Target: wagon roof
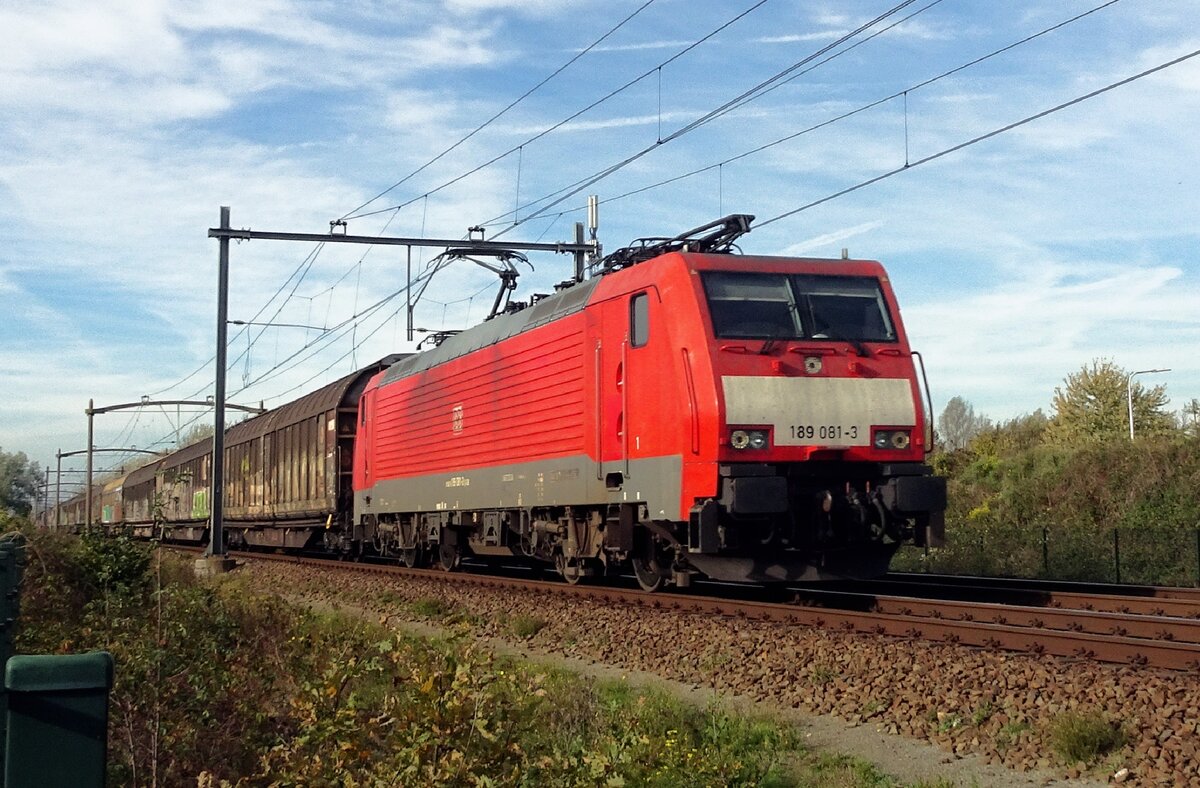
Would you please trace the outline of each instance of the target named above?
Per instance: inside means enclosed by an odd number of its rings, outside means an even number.
[[[176,467],[182,464],[211,453],[212,443],[212,437],[197,441],[163,458],[162,462],[152,464],[156,471]]]
[[[125,477],[125,485],[132,486],[146,482],[154,479],[155,475],[166,458],[160,458],[152,461],[143,466],[132,471]]]
[[[227,430],[226,445],[230,446],[246,442],[337,408],[355,406],[357,397],[369,378],[381,370],[405,357],[401,354],[394,354],[356,371],[302,397],[263,414],[243,421]]]
[[[120,490],[124,485],[128,478],[129,474],[125,474],[109,481],[103,484],[103,492],[108,493]]]

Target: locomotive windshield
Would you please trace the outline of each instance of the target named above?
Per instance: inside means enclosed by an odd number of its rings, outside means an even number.
[[[895,328],[876,278],[856,276],[795,275],[730,272],[704,272],[702,276],[715,334],[719,338],[810,339],[835,339],[851,341],[889,342],[896,340]]]

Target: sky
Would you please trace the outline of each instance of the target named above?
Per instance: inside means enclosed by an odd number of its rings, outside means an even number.
[[[1200,210],[1200,57],[1193,57],[992,136],[987,135],[1200,50],[1200,7],[1192,0],[915,0],[631,0],[548,0],[68,2],[6,0],[0,12],[0,270],[0,447],[53,467],[56,453],[86,448],[86,408],[153,399],[202,399],[213,391],[218,244],[206,234],[229,205],[233,227],[319,234],[344,217],[350,234],[459,239],[479,224],[490,240],[569,241],[591,193],[601,199],[599,239],[610,252],[638,237],[671,235],[734,212],[758,217],[740,245],[745,253],[877,259],[888,268],[911,343],[923,355],[936,411],[956,395],[996,421],[1045,408],[1065,376],[1100,357],[1132,370],[1171,368],[1138,380],[1165,385],[1173,411],[1200,395],[1200,264],[1196,261]],[[403,248],[254,240],[231,247],[229,319],[290,325],[229,327],[229,402],[276,407],[391,352],[410,352],[405,315],[406,259]],[[460,261],[432,275],[413,315],[417,328],[461,329],[486,317],[498,280],[481,267]],[[211,412],[154,406],[96,416],[96,447],[163,449]],[[522,269],[517,299],[545,291],[572,273],[569,256],[535,253]],[[435,251],[415,249],[412,269],[421,277]],[[98,468],[127,461],[108,453]]]

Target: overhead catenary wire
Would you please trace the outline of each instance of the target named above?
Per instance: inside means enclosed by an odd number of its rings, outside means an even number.
[[[499,154],[463,173],[418,196],[390,207],[367,212],[352,212],[341,218],[345,220],[368,217],[391,210],[405,207],[419,200],[427,198],[477,173],[516,152],[520,149],[546,136],[653,75],[664,66],[673,62],[702,44],[764,5],[769,0],[758,1],[698,39],[689,44],[665,60],[577,111]],[[910,3],[916,0],[906,0]]]
[[[336,333],[363,315],[368,314],[397,295],[403,292],[405,288],[401,288],[391,295],[387,296],[361,312],[352,315],[339,323],[320,332],[315,339],[308,341],[298,350],[288,356],[282,361],[278,361],[271,367],[252,380],[243,384],[241,388],[230,392],[228,396],[233,397],[262,382],[273,373],[282,370],[286,371],[296,365],[287,366],[293,359],[323,342],[328,343],[341,338],[346,332]],[[180,432],[195,423],[202,417],[204,413],[200,413],[181,424],[179,428]],[[167,435],[150,445],[162,445],[171,438]],[[197,396],[208,388],[204,386],[190,396]],[[339,281],[343,281],[354,269],[353,265]],[[281,310],[277,310],[275,314],[267,323],[271,325]],[[230,366],[236,364],[239,356],[230,362]],[[298,286],[302,280],[298,280],[296,286]],[[320,352],[319,346],[316,352]],[[363,262],[361,257],[359,263]]]
[[[922,165],[936,160],[1086,101],[1196,57],[1200,55],[1200,49],[1198,49],[1055,106],[952,146],[866,180],[758,223],[754,227],[760,228],[846,195]]]
[[[504,115],[614,34],[657,0],[647,0],[644,3],[556,69],[550,74],[502,109],[494,114],[474,129],[426,162],[370,199],[340,217],[339,221],[347,220],[359,211],[402,185],[456,149]]]
[[[296,359],[322,341],[327,344],[341,338],[354,329],[359,320],[375,313],[388,303],[407,291],[410,286],[407,282],[404,286],[393,291],[362,310],[350,316],[321,334],[317,339],[305,345],[283,360],[261,374],[247,385],[233,392],[236,395],[267,380],[272,373],[286,371],[293,368],[307,359]],[[415,278],[412,284],[415,285],[433,276],[441,267],[428,269]]]
[[[521,223],[545,214],[571,197],[589,188],[663,146],[726,114],[734,108],[741,106],[765,94],[768,88],[812,61],[834,50],[870,28],[914,3],[917,0],[904,0],[888,10],[765,80],[691,122],[618,162],[608,166],[564,188],[529,203],[525,207],[529,207],[544,200],[551,201],[533,211],[523,219],[498,232],[495,237],[502,235]],[[943,0],[935,0],[908,17],[904,21],[938,4]],[[490,224],[507,215],[502,213],[484,224]],[[829,58],[825,62],[843,54],[847,49]]]
[[[278,399],[289,395],[306,387],[315,380],[328,372],[353,354],[353,348],[336,359],[323,369],[310,377],[286,390],[273,395],[270,399]],[[390,323],[392,319],[399,315],[404,306],[402,305],[386,316],[379,324],[363,337],[363,342],[367,341]],[[493,285],[489,284],[478,290],[473,295],[449,302],[434,302],[446,306],[472,300]]]
[[[990,52],[900,90],[784,136],[708,165],[600,200],[601,204],[608,204],[658,188],[716,169],[720,171],[723,167],[860,114],[954,75],[998,56],[1114,5],[1121,0],[1108,1]],[[568,211],[582,211],[586,206],[579,206]]]
[[[317,244],[301,262],[292,273],[254,315],[250,320],[257,320],[279,296],[297,274],[301,275],[297,283],[297,287],[313,264],[323,248],[325,244]],[[152,392],[147,396],[156,397],[180,386],[197,375],[216,360],[215,353],[201,365],[178,381],[157,391]],[[231,344],[241,337],[248,329],[243,327],[230,339]],[[190,398],[207,388],[207,385],[196,392],[186,398]],[[231,364],[235,363],[242,356],[238,356]],[[279,314],[278,309],[275,316]]]
[[[273,324],[296,292],[313,266],[319,253],[327,245],[320,242],[298,270],[301,275],[296,279],[296,273],[289,277],[288,282],[295,278],[295,282],[287,296],[279,305],[271,316],[247,344],[236,356],[227,363],[230,369],[250,353],[253,346]],[[347,278],[355,269],[360,267],[372,247],[368,247],[355,263],[351,265],[329,289],[330,291]],[[261,315],[278,294],[284,289],[280,288],[272,298],[264,305],[250,322],[255,322]],[[396,218],[398,211],[396,211],[388,220],[378,232],[381,236]],[[207,384],[188,396],[195,397],[208,389]],[[241,335],[241,331],[235,335],[234,339]],[[318,294],[326,292],[321,290]]]

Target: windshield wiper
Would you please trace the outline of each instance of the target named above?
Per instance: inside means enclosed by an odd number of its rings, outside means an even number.
[[[763,344],[759,351],[759,355],[769,355],[773,353],[778,343],[780,337],[776,335],[782,332],[777,331],[777,326],[771,326],[763,340]]]
[[[813,338],[827,338],[847,342],[853,346],[858,356],[866,358],[871,356],[870,350],[861,340],[847,336],[839,330],[834,325],[827,325],[821,331],[814,333]]]

